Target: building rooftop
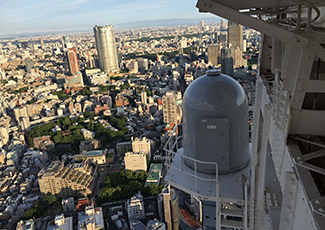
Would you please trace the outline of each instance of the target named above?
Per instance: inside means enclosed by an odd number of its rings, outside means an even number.
[[[144,230],[148,229],[146,227],[142,222],[138,221],[133,221],[135,222],[130,222],[130,228],[136,230]]]
[[[88,229],[87,225],[93,225],[94,228],[92,229],[104,229],[104,221],[103,217],[102,208],[100,207],[95,207],[92,205],[90,205],[86,207],[84,212],[79,212],[78,215],[78,230],[84,229]]]
[[[165,229],[165,223],[161,222],[156,219],[152,219],[154,220],[149,220],[147,224],[148,230],[161,229],[161,228]]]
[[[57,215],[54,220],[54,225],[53,222],[49,222],[47,228],[47,230],[73,230],[73,217],[64,217],[64,216],[62,213],[61,215]]]
[[[34,230],[34,223],[33,219],[29,219],[31,220],[21,221],[17,223],[17,228],[15,229],[20,230]]]
[[[149,186],[151,184],[155,184],[159,185],[160,180],[162,176],[162,167],[163,167],[161,163],[152,163],[150,166],[147,179],[146,178],[145,186]]]
[[[87,156],[99,156],[103,155],[104,151],[102,150],[92,150],[94,151],[89,151],[84,155]]]

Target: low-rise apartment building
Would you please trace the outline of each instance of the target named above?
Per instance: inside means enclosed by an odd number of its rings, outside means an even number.
[[[40,190],[44,195],[49,193],[55,195],[59,197],[69,197],[73,196],[82,197],[91,194],[94,186],[94,171],[90,165],[85,162],[77,164],[72,164],[65,166],[63,162],[59,161],[53,161],[47,168],[43,168],[38,174],[38,178],[39,182]]]

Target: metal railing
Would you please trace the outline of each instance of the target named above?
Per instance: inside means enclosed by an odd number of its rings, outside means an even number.
[[[176,132],[177,128],[183,124],[177,124],[174,128],[168,140],[163,149],[166,153],[168,157],[164,164],[167,168],[167,175],[168,173],[172,182],[171,174],[172,176],[172,170],[175,170],[181,173],[185,174],[194,179],[195,188],[193,192],[198,193],[202,198],[206,196],[200,193],[198,189],[199,181],[203,181],[215,183],[218,185],[218,164],[215,162],[206,162],[194,159],[183,154],[180,154],[178,150],[179,142],[182,138],[182,136],[178,136]],[[198,174],[202,174],[198,170],[198,166],[199,164],[203,165],[207,165],[214,166],[217,174],[209,174],[209,176],[204,178]],[[180,160],[180,168],[176,167],[172,163],[177,156]],[[174,143],[170,144],[176,136]],[[185,169],[189,168],[193,169],[190,171]],[[216,191],[216,195],[218,195],[218,191]],[[190,164],[194,167],[189,167]],[[176,149],[176,151],[173,150]],[[191,164],[188,163],[191,162]]]

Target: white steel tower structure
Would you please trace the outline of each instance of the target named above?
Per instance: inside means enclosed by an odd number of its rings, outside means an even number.
[[[164,180],[171,185],[194,196],[202,202],[203,216],[203,224],[205,229],[247,229],[248,221],[247,209],[248,205],[247,172],[249,168],[250,156],[248,129],[248,105],[244,90],[237,81],[226,75],[220,74],[220,70],[209,70],[206,75],[196,79],[186,90],[183,99],[183,121],[182,128],[184,135],[177,137],[174,144],[167,143],[164,149],[169,155],[166,164],[168,170]],[[174,139],[172,134],[169,141]],[[169,150],[166,146],[172,146]]]
[[[113,26],[109,25],[105,26],[97,26],[97,24],[94,28],[94,32],[96,43],[97,50],[98,52],[100,69],[105,73],[114,72],[119,70],[118,63],[117,52],[114,33]]]
[[[167,162],[168,169],[167,182],[187,192],[198,195],[203,200],[210,199],[216,201],[216,229],[239,229],[266,230],[325,229],[325,87],[325,48],[324,19],[325,5],[323,0],[284,1],[254,0],[199,0],[197,6],[201,12],[209,12],[256,30],[262,33],[259,62],[259,71],[256,83],[256,99],[255,103],[252,142],[251,163],[249,172],[250,182],[245,184],[249,192],[249,202],[246,195],[243,205],[242,215],[244,220],[242,225],[236,227],[233,222],[226,226],[221,216],[239,214],[228,200],[229,209],[224,209],[225,199],[219,196],[223,189],[220,175],[208,178],[199,178],[201,174],[194,170],[194,174],[184,170],[185,165],[182,159],[186,157],[176,153],[178,141],[170,152],[175,155],[173,163]],[[186,177],[193,177],[195,182],[193,186],[177,181],[176,169]],[[208,187],[209,194],[205,193]]]

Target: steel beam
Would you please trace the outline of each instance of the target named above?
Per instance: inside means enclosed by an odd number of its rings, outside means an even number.
[[[320,44],[313,41],[301,35],[291,32],[279,27],[257,19],[233,9],[211,0],[198,0],[196,7],[198,8],[200,12],[209,12],[235,22],[240,23],[248,27],[256,30],[262,33],[292,45],[303,48],[308,49],[313,53],[324,61],[325,61],[325,50]]]

